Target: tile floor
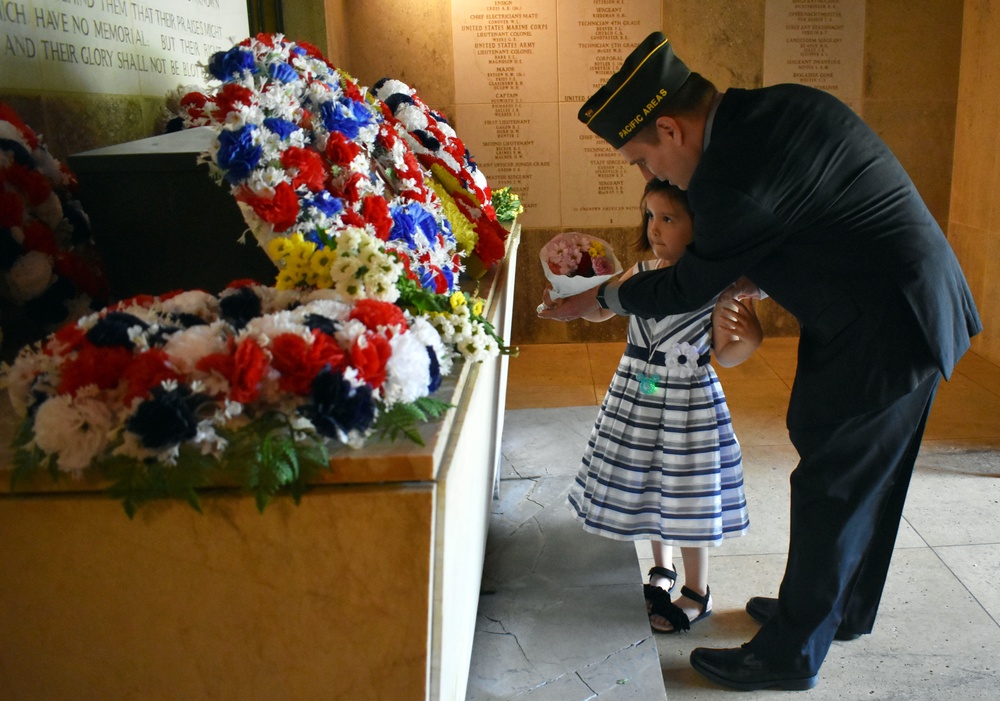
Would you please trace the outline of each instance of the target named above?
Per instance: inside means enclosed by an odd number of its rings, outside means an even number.
[[[873,635],[851,642],[835,643],[820,674],[820,685],[808,693],[810,699],[1000,700],[1000,368],[969,352],[950,382],[943,384],[937,396],[910,491],[883,602]],[[688,666],[688,654],[696,646],[731,647],[750,638],[757,627],[742,609],[749,596],[775,593],[784,567],[787,538],[787,477],[797,461],[783,422],[794,371],[796,338],[769,338],[752,358],[734,369],[719,369],[744,453],[746,486],[752,525],[747,537],[728,542],[712,555],[710,572],[715,614],[681,636],[653,636],[669,701],[725,699],[733,693],[710,684]],[[500,518],[504,519],[530,501],[534,510],[547,506],[564,511],[564,489],[573,472],[623,345],[615,344],[522,345],[519,357],[511,359],[503,447]],[[551,656],[568,631],[559,627],[572,608],[554,621],[536,620],[517,642],[523,651],[534,644],[548,649],[547,668],[530,662],[507,675],[477,634],[468,699],[528,698],[564,701],[592,698],[659,698],[655,689],[646,696],[634,685],[611,686],[608,693],[558,674],[560,662]],[[636,547],[637,563],[617,563],[638,580],[652,563],[648,546]],[[784,698],[788,692],[755,692],[754,699]],[[595,618],[593,639],[604,638],[604,623]],[[500,574],[487,568],[484,589]],[[489,669],[489,684],[476,676]],[[585,634],[574,629],[576,647]]]

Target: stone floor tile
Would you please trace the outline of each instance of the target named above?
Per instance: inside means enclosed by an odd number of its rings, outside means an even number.
[[[946,564],[969,592],[1000,625],[1000,542],[990,544],[963,546],[948,546],[935,548],[935,552]],[[943,597],[950,596],[946,590],[938,593]]]
[[[905,519],[930,546],[993,543],[1000,542],[1000,466],[1000,452],[978,452],[974,453],[943,453],[923,455],[919,458],[911,483],[903,514]]]

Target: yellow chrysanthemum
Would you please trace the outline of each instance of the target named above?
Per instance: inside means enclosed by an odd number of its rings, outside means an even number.
[[[443,206],[444,213],[450,224],[459,249],[464,252],[469,252],[473,250],[478,240],[478,236],[475,231],[473,223],[469,221],[457,206],[445,186],[432,179],[429,184],[437,195]]]
[[[457,309],[462,306],[466,304],[467,300],[465,294],[460,291],[455,291],[450,297],[450,304],[453,309]]]
[[[267,252],[272,261],[276,262],[288,256],[292,245],[288,237],[283,237],[279,236],[272,239],[267,243]]]
[[[589,247],[588,252],[592,258],[604,257],[604,249],[603,245],[599,242],[593,241]]]
[[[472,313],[477,316],[482,316],[484,309],[484,301],[477,298],[473,305],[472,309]]]

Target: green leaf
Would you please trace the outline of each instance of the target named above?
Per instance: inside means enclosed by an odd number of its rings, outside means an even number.
[[[417,424],[425,422],[433,418],[437,418],[454,405],[429,397],[422,397],[411,403],[398,403],[380,413],[375,423],[374,432],[378,439],[393,441],[403,435],[416,444],[423,446],[424,442],[417,428]]]

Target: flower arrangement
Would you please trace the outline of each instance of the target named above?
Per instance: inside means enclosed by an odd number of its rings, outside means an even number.
[[[612,247],[606,240],[576,232],[569,232],[557,235],[542,247],[539,253],[545,275],[552,286],[550,296],[554,299],[573,295],[596,286],[623,270],[614,252]]]
[[[179,102],[186,126],[210,125],[220,130],[217,142],[205,157],[218,181],[231,189],[257,241],[279,268],[276,286],[332,288],[353,299],[370,297],[393,302],[401,277],[413,279],[423,288],[442,294],[455,290],[464,251],[458,247],[451,217],[410,147],[410,136],[388,108],[343,71],[332,67],[315,47],[276,35],[260,34],[212,57],[207,69],[220,86],[207,93],[188,93]]]
[[[440,415],[449,405],[431,397],[457,358],[495,355],[495,341],[476,334],[472,320],[482,313],[481,302],[456,291],[447,300],[447,307],[421,314],[375,298],[347,302],[333,290],[283,290],[237,282],[217,296],[196,290],[128,299],[62,328],[36,348],[24,348],[4,376],[15,412],[24,419],[16,444],[14,482],[40,468],[56,476],[92,468],[113,482],[112,490],[131,516],[142,502],[159,497],[180,497],[198,508],[197,488],[224,474],[254,493],[261,510],[279,490],[301,495],[310,477],[328,468],[328,448],[338,444],[359,447],[372,433],[391,439],[402,433],[420,443],[415,422]]]
[[[109,295],[109,287],[92,241],[88,218],[75,197],[77,185],[75,175],[49,153],[42,139],[7,105],[0,103],[0,316],[7,327],[17,324],[20,329],[35,328],[37,332],[25,334],[35,337],[67,320],[76,318],[106,303]]]
[[[505,222],[510,222],[515,220],[518,215],[522,213],[524,209],[519,196],[508,186],[492,191],[492,202],[498,221]]]

